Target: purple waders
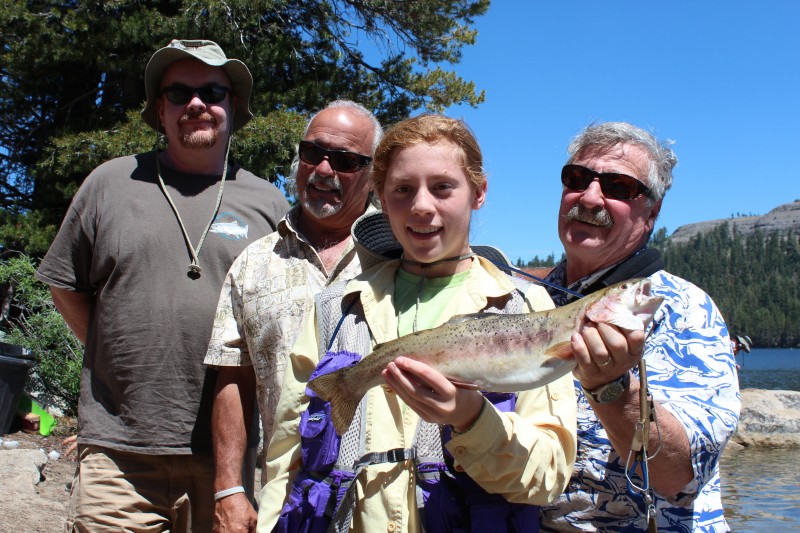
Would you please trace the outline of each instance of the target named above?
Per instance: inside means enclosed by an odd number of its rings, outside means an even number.
[[[530,532],[539,532],[539,507],[530,505],[510,503],[501,496],[487,493],[466,474],[454,471],[452,456],[444,449],[444,462],[417,462],[414,448],[402,450],[391,450],[382,454],[368,454],[368,459],[363,458],[354,470],[341,470],[333,468],[339,455],[341,439],[336,433],[330,418],[330,404],[318,397],[308,388],[305,393],[311,398],[307,410],[302,414],[299,428],[303,466],[293,483],[288,502],[283,507],[275,531],[321,533],[328,531],[348,531],[351,516],[344,507],[336,512],[361,467],[378,462],[395,462],[414,459],[418,490],[421,520],[426,532],[465,532],[491,531],[495,533]],[[310,379],[356,363],[361,358],[357,353],[343,352],[328,352],[318,365]],[[501,411],[508,412],[515,410],[515,394],[485,393],[486,397]],[[446,427],[443,442],[450,440],[450,429]],[[355,501],[348,501],[350,514]]]

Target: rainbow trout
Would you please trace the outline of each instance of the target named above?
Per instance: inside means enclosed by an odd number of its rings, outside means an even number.
[[[457,316],[441,326],[413,333],[374,347],[373,351],[356,364],[318,377],[308,383],[308,387],[331,404],[333,423],[338,434],[342,435],[350,425],[358,405],[367,390],[384,382],[381,373],[391,361],[402,355],[423,362],[436,369],[458,386],[498,392],[513,392],[540,387],[570,372],[576,366],[571,356],[570,338],[587,321],[612,324],[627,330],[644,330],[664,298],[650,296],[650,280],[634,279],[614,285],[559,308],[535,313],[519,314],[481,313]]]

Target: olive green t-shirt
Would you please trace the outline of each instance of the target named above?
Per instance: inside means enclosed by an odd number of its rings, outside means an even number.
[[[55,287],[94,295],[84,358],[79,407],[79,442],[148,454],[182,454],[211,451],[210,418],[214,374],[202,365],[223,280],[232,262],[247,245],[273,231],[289,206],[278,188],[233,164],[229,166],[222,202],[199,254],[200,278],[192,279],[188,274],[190,254],[174,212],[158,185],[154,152],[114,159],[101,165],[90,174],[75,195],[56,238],[38,270],[37,278]],[[193,175],[176,172],[162,165],[160,171],[195,248],[212,215],[219,190],[220,175]]]

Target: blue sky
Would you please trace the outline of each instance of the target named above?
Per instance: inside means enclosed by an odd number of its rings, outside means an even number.
[[[778,205],[800,199],[800,176],[797,168],[800,146],[800,3],[793,0],[735,1],[572,1],[494,0],[486,16],[476,19],[477,45],[465,48],[462,62],[455,66],[458,73],[486,91],[486,101],[475,110],[467,106],[452,106],[446,114],[467,120],[481,142],[490,183],[487,204],[473,216],[471,242],[500,246],[513,261],[562,252],[556,229],[560,191],[559,172],[566,158],[566,146],[574,134],[592,121],[625,120],[652,131],[660,138],[672,138],[679,160],[672,189],[667,194],[656,228],[665,227],[670,233],[683,224],[741,214],[764,214]]]

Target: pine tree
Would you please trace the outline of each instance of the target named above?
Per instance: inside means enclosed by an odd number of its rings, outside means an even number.
[[[795,234],[774,232],[765,235],[757,231],[745,237],[725,223],[710,231],[696,236],[686,243],[671,243],[665,233],[656,232],[649,245],[661,250],[667,270],[694,283],[708,292],[720,309],[732,334],[748,334],[757,346],[776,347],[800,346],[800,268],[800,242]]]
[[[218,2],[171,0],[116,0],[101,2],[61,2],[41,0],[10,0],[0,4],[0,166],[0,232],[12,239],[2,244],[38,254],[42,251],[37,239],[49,241],[79,183],[99,160],[152,148],[155,139],[137,115],[144,101],[143,70],[152,53],[175,37],[218,41],[228,56],[243,60],[253,72],[254,88],[251,106],[257,117],[238,137],[232,153],[251,171],[273,181],[286,174],[293,149],[308,115],[334,98],[351,98],[374,110],[384,124],[395,122],[417,109],[440,110],[454,104],[478,105],[484,94],[446,67],[459,63],[462,48],[474,43],[477,32],[469,26],[488,9],[489,0],[428,0],[420,2],[373,0],[312,0],[301,2],[282,0],[226,0]],[[35,238],[19,228],[23,226],[41,233]]]

